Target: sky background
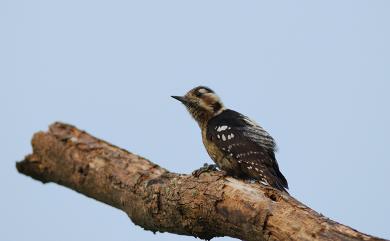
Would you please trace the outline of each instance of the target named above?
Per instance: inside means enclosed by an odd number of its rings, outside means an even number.
[[[390,125],[390,1],[333,0],[323,1],[169,1],[127,1],[72,0],[62,1],[0,0],[0,134],[1,159],[0,164],[0,240],[30,241],[109,240],[196,240],[191,237],[148,232],[133,224],[123,212],[55,184],[44,185],[16,172],[15,163],[31,151],[30,140],[34,132],[46,129],[54,120],[70,123],[98,137],[143,156],[174,172],[189,173],[210,160],[202,144],[199,128],[181,105],[169,95],[180,95],[198,85],[205,85],[216,91],[228,107],[250,116],[264,127],[277,141],[279,148],[277,157],[282,171],[289,181],[291,195],[324,215],[366,233],[390,239],[389,147]],[[234,240],[229,237],[214,240]]]

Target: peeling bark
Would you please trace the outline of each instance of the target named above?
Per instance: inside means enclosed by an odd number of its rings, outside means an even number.
[[[206,172],[197,177],[172,173],[146,159],[96,138],[70,125],[55,122],[47,132],[37,132],[32,139],[33,152],[22,161],[16,164],[18,171],[44,183],[53,182],[67,187],[126,212],[133,222],[147,230],[188,235],[205,239],[222,236],[228,236],[250,241],[269,240],[383,240],[357,231],[351,228],[330,220],[314,211],[287,194],[259,184],[251,184],[229,177],[225,177],[219,172]]]

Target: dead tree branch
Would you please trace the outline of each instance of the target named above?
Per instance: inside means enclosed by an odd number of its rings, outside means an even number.
[[[228,236],[250,241],[265,240],[384,240],[361,233],[351,228],[327,219],[291,197],[276,190],[255,184],[249,184],[233,178],[223,176],[218,172],[203,173],[199,178],[193,176],[172,173],[145,159],[96,138],[70,125],[55,122],[47,132],[37,132],[32,139],[33,152],[22,161],[16,164],[18,171],[44,183],[53,182],[70,188],[87,196],[103,202],[126,212],[133,222],[147,230],[180,234],[209,239],[220,236]]]

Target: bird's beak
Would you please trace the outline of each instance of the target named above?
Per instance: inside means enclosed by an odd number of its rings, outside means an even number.
[[[182,102],[185,106],[188,102],[185,97],[179,96],[170,96],[173,98],[181,102]]]

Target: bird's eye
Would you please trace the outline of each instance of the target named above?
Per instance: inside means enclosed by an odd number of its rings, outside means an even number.
[[[195,96],[196,94],[196,97],[200,98],[200,97],[204,94],[200,92],[196,92]]]

